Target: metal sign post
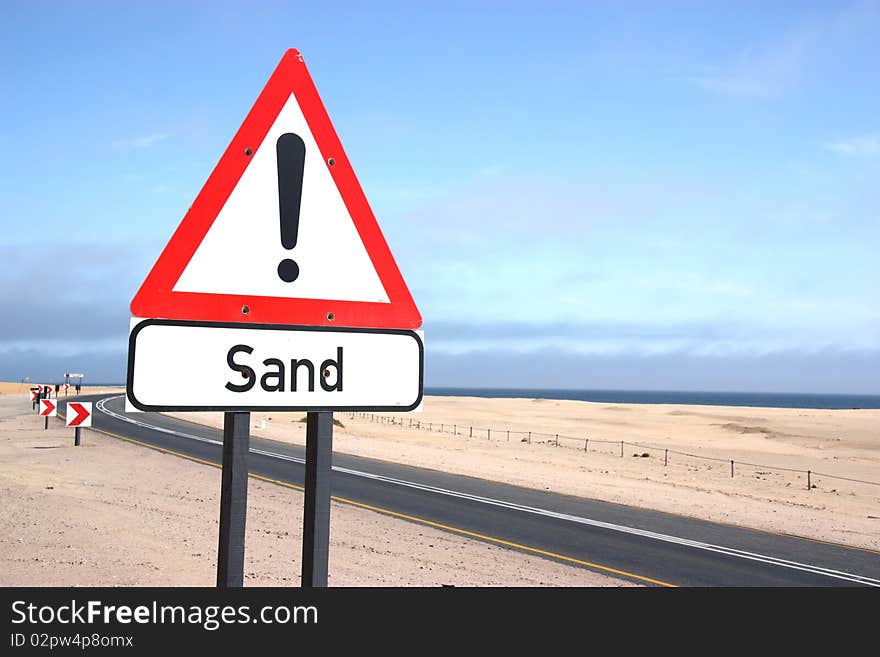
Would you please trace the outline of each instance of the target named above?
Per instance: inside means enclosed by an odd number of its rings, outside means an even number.
[[[68,402],[65,417],[66,425],[75,428],[75,438],[74,445],[78,447],[81,443],[80,432],[81,434],[81,427],[88,427],[92,426],[92,402]]]
[[[307,416],[306,439],[305,488],[303,523],[303,540],[301,584],[303,588],[326,587],[328,579],[328,569],[332,456],[333,412],[308,412]]]
[[[223,450],[222,464],[218,554],[217,563],[217,588],[243,587],[244,553],[247,503],[249,432],[250,412],[225,412],[224,417]]]

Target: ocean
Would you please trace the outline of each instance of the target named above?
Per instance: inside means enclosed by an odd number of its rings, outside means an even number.
[[[846,394],[767,393],[733,392],[654,391],[543,389],[425,387],[425,395],[515,398],[536,398],[585,401],[607,403],[664,404],[741,406],[822,409],[880,409],[880,395]]]
[[[719,392],[596,390],[525,388],[495,388],[437,387],[425,386],[425,396],[457,396],[511,398],[536,398],[585,401],[607,403],[664,404],[738,406],[822,409],[880,409],[880,395],[848,394]],[[92,386],[125,386],[119,383],[87,383]]]

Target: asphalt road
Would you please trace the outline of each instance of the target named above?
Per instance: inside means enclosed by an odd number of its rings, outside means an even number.
[[[652,585],[703,586],[880,586],[880,553],[867,550],[743,528],[605,502],[529,489],[458,475],[336,453],[331,481],[333,497],[481,540]],[[93,424],[94,429],[217,464],[221,461],[222,431],[152,413],[124,414],[121,394],[78,397],[95,402]],[[301,487],[304,473],[304,448],[251,437],[250,473]],[[63,398],[59,412],[65,411]]]

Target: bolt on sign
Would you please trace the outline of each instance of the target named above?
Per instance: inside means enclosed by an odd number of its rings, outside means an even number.
[[[413,410],[422,403],[424,354],[420,316],[298,50],[287,51],[191,207],[132,300],[127,379],[127,409],[149,411],[174,410]]]

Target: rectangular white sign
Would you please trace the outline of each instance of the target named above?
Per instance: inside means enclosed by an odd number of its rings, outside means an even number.
[[[197,410],[249,411],[266,410],[412,410],[422,402],[424,350],[420,335],[408,330],[311,327],[147,319],[135,324],[130,332],[127,383],[127,397],[132,406],[144,411]]]
[[[71,427],[92,427],[92,402],[84,402],[72,401],[67,403],[65,416],[66,426]]]

